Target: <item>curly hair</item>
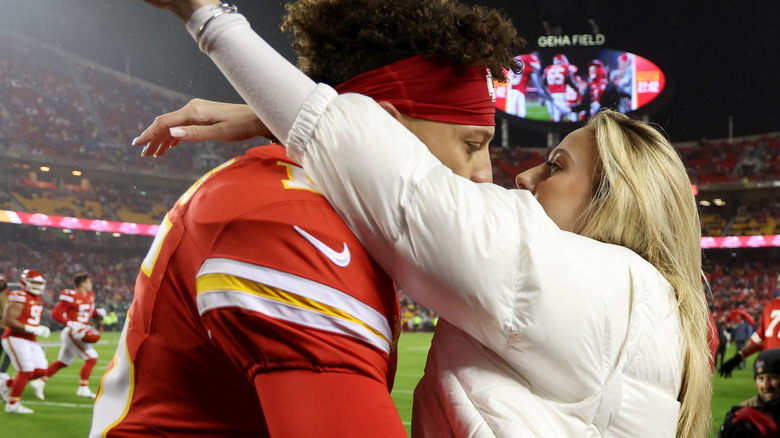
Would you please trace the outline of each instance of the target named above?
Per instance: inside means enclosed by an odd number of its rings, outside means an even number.
[[[358,75],[415,55],[439,57],[457,66],[487,65],[497,80],[505,79],[503,68],[517,70],[517,63],[512,59],[525,44],[510,21],[495,10],[479,6],[472,7],[448,0],[300,0],[286,6],[287,14],[281,29],[292,34],[295,40],[293,47],[299,58],[299,68],[315,81],[335,86]]]

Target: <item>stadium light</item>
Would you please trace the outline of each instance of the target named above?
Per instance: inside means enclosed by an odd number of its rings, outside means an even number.
[[[51,169],[47,166],[41,166],[40,169],[42,172],[49,172],[50,170]]]

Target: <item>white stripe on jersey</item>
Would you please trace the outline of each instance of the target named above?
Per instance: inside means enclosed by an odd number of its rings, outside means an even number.
[[[299,276],[248,263],[222,258],[206,259],[197,275],[198,279],[210,275],[225,275],[245,279],[258,284],[258,291],[247,291],[236,288],[226,289],[199,290],[197,299],[200,315],[211,309],[222,307],[239,307],[264,314],[271,317],[349,336],[360,339],[389,354],[393,340],[393,333],[388,319],[375,309],[355,298],[339,290]],[[304,300],[284,300],[274,299],[271,295],[279,293],[299,297]],[[280,290],[269,295],[262,292],[263,286]]]
[[[133,395],[134,387],[134,370],[128,354],[126,342],[127,332],[130,321],[128,316],[124,326],[113,361],[113,366],[104,376],[101,382],[100,389],[96,399],[93,414],[93,420],[90,432],[89,438],[101,438],[127,415]]]

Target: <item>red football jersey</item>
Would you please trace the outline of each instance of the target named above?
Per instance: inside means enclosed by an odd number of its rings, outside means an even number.
[[[52,317],[59,322],[67,322],[74,321],[88,325],[95,311],[95,298],[93,290],[84,295],[75,290],[70,289],[66,289],[61,291],[57,305],[52,310]]]
[[[577,67],[569,64],[553,64],[546,67],[544,72],[547,84],[548,91],[551,93],[566,93],[566,78],[576,73],[577,71]]]
[[[520,58],[524,65],[521,75],[517,76],[510,69],[508,72],[508,81],[511,88],[516,89],[525,94],[527,93],[527,89],[531,74],[535,72],[539,72],[541,69],[541,62],[537,56],[530,54],[524,54],[520,56]]]
[[[762,350],[780,348],[780,326],[777,324],[780,323],[780,297],[773,300],[764,308],[758,328],[753,334],[750,339],[753,343],[759,346]]]
[[[140,432],[179,436],[265,436],[267,431],[253,381],[260,373],[291,370],[330,371],[365,375],[391,388],[395,367],[395,350],[401,322],[396,293],[390,278],[376,265],[301,168],[288,159],[282,146],[258,147],[208,173],[189,189],[166,215],[137,278],[134,299],[116,355],[104,377],[95,406],[91,436],[125,436]]]
[[[606,76],[606,70],[602,67],[591,65],[589,68],[589,87],[591,95],[591,101],[599,103],[608,84],[608,80]]]
[[[23,290],[10,291],[6,307],[12,303],[22,303],[24,307],[18,319],[19,322],[25,325],[36,326],[40,324],[41,317],[43,313],[42,299],[40,295],[31,294]],[[33,334],[22,331],[13,330],[12,328],[7,326],[2,336],[4,338],[11,336],[37,341],[37,339]]]

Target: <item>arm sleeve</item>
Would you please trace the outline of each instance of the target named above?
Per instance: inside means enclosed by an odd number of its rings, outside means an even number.
[[[260,119],[283,144],[287,144],[287,135],[298,112],[307,96],[315,88],[315,83],[293,65],[286,60],[253,31],[245,18],[239,14],[223,14],[210,21],[199,41],[201,50],[209,56]],[[211,16],[210,5],[197,10],[187,23],[187,28],[191,35],[195,36],[200,28]],[[281,87],[276,84],[286,84],[290,86]]]

